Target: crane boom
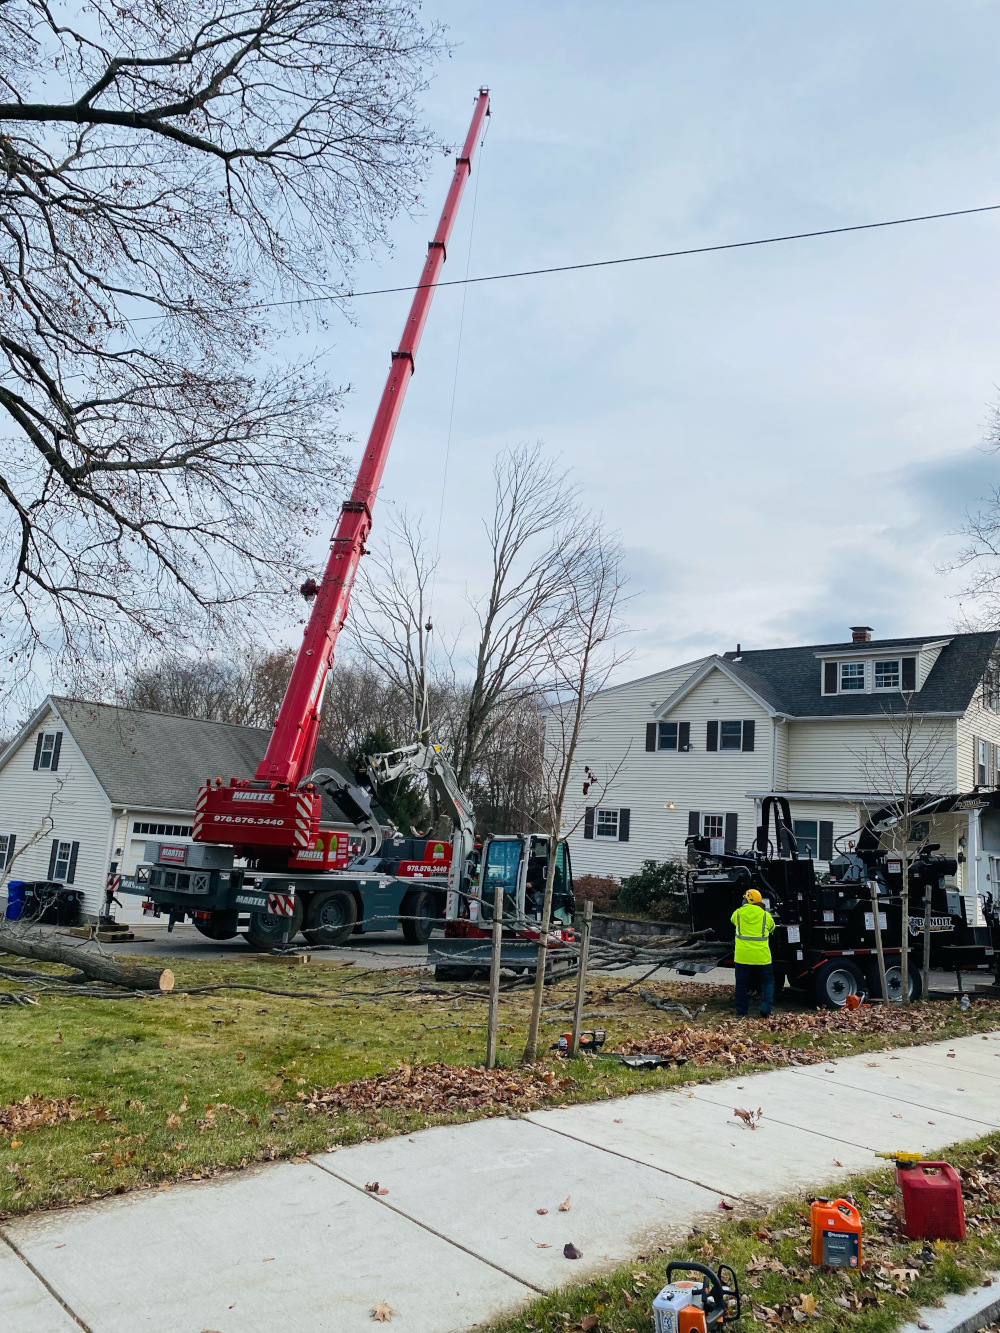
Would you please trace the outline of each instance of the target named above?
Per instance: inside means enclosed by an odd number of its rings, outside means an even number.
[[[372,523],[372,511],[424,328],[465,186],[471,173],[472,158],[489,109],[489,91],[483,87],[478,94],[469,130],[456,164],[445,204],[407,317],[349,499],[344,502],[326,566],[268,747],[252,781],[233,779],[227,787],[209,782],[198,793],[193,836],[197,841],[230,843],[252,856],[261,850],[286,848],[290,851],[310,847],[319,829],[320,795],[307,781],[315,756],[323,691],[339,633],[346,619],[356,573]]]
[[[456,165],[440,221],[429,247],[419,285],[415,293],[398,348],[392,355],[392,364],[350,498],[343,504],[341,517],[332,541],[331,552],[265,757],[255,776],[295,787],[310,773],[315,752],[322,694],[338,635],[345,620],[358,564],[372,523],[372,510],[426,321],[465,184],[471,172],[471,159],[489,107],[489,93],[484,88],[479,94],[466,141]]]

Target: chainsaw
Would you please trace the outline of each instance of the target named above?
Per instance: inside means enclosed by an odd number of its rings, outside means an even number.
[[[666,1269],[666,1285],[653,1301],[655,1333],[709,1333],[722,1327],[726,1323],[741,1318],[741,1300],[735,1271],[729,1265],[720,1265],[718,1272],[696,1262],[671,1262]],[[675,1272],[694,1272],[702,1275],[697,1279],[671,1280]],[[724,1276],[729,1273],[732,1285],[725,1285]],[[735,1309],[730,1309],[730,1301],[735,1301]]]

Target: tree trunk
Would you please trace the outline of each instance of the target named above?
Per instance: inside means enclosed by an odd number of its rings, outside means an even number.
[[[136,966],[124,966],[112,957],[88,951],[78,945],[62,944],[51,939],[34,937],[7,929],[0,931],[0,950],[23,957],[63,964],[84,973],[88,978],[135,990],[170,992],[174,986],[174,974],[171,970]]]

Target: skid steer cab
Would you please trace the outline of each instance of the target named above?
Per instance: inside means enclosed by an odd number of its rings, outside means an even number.
[[[538,942],[552,842],[548,836],[532,835],[498,835],[485,839],[465,894],[449,894],[443,937],[435,937],[429,945],[428,960],[434,964],[436,980],[460,980],[489,975],[494,911],[499,909],[503,925],[501,966],[517,974],[536,971]],[[555,870],[548,949],[547,970],[560,971],[572,968],[573,918],[575,907],[569,847],[563,840],[555,845]]]

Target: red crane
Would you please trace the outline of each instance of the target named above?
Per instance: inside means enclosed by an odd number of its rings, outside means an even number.
[[[489,92],[484,88],[479,91],[466,140],[457,161],[447,198],[416,289],[349,500],[343,502],[340,520],[331,541],[331,551],[266,753],[252,780],[233,778],[226,787],[220,778],[203,786],[198,795],[193,835],[196,841],[230,844],[249,857],[279,862],[312,845],[319,831],[320,795],[306,780],[312,771],[319,727],[322,698],[338,635],[346,619],[355,576],[372,523],[372,511],[439,276],[446,259],[446,248],[471,168],[472,157],[489,109]]]

